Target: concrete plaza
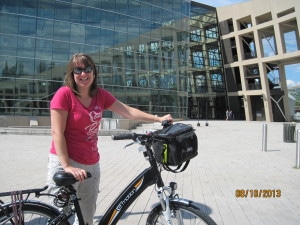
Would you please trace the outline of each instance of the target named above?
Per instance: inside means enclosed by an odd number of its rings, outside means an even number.
[[[179,174],[163,172],[166,181],[176,181],[178,185],[178,192],[182,197],[193,200],[220,225],[300,225],[300,169],[295,168],[296,162],[296,143],[288,143],[283,141],[283,123],[250,122],[240,121],[208,121],[209,125],[205,127],[205,121],[200,121],[200,126],[197,126],[197,121],[182,121],[194,125],[198,137],[199,153],[197,157],[192,160],[187,170]],[[46,180],[48,151],[50,146],[51,136],[47,135],[28,135],[0,134],[1,151],[0,175],[1,181],[0,192],[32,188],[44,187]],[[137,151],[137,145],[132,145],[126,149],[122,148],[131,141],[112,141],[110,136],[99,136],[99,147],[101,154],[101,174],[100,193],[97,201],[98,205],[95,220],[99,219],[105,210],[126,184],[147,166],[147,162],[143,159],[143,155]],[[153,186],[149,187],[129,209],[118,224],[130,225],[135,224],[144,224],[151,207],[157,200]],[[267,125],[267,151],[262,151],[263,125]],[[157,125],[146,124],[147,126],[139,128],[140,133],[152,127],[157,129]]]

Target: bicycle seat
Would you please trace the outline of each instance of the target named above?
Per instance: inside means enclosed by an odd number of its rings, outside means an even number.
[[[64,171],[59,171],[54,174],[53,179],[55,182],[57,186],[67,186],[75,184],[75,183],[79,181],[70,173],[68,173]],[[91,175],[88,171],[87,173],[87,178],[90,178],[91,176]]]

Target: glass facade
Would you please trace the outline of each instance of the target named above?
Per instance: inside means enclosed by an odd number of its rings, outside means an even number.
[[[188,0],[176,0],[170,1],[158,0],[15,0],[1,0],[0,7],[0,115],[49,116],[49,102],[56,91],[63,83],[67,63],[73,53],[82,52],[90,54],[95,61],[100,74],[98,84],[111,92],[120,100],[132,106],[154,114],[163,114],[170,113],[176,118],[184,118],[189,117],[188,96],[203,97],[212,92],[208,86],[212,84],[214,93],[219,93],[223,86],[223,77],[220,72],[221,60],[219,50],[217,25],[215,9],[202,5],[194,5]],[[201,46],[201,50],[193,51],[195,43],[201,43],[205,39],[216,40]],[[201,20],[211,19],[210,14],[214,15],[214,27],[210,21],[202,28]]]
[[[190,27],[190,51],[188,85],[189,99],[188,116],[189,118],[210,119],[224,119],[226,108],[226,89],[221,49],[220,34],[218,24],[216,9],[196,2],[191,2]]]

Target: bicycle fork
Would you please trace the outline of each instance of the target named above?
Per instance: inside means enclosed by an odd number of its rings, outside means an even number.
[[[173,225],[173,223],[171,219],[172,218],[170,206],[170,196],[173,196],[177,188],[177,184],[175,182],[171,182],[169,186],[165,186],[159,189],[157,192],[160,203],[162,207],[163,213],[164,219],[165,217],[165,222],[169,225]],[[165,192],[166,190],[167,194]]]

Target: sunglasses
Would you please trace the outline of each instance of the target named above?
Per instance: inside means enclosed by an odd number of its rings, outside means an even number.
[[[74,74],[80,74],[84,71],[86,73],[91,73],[93,70],[92,66],[86,66],[85,68],[77,67],[76,66],[73,70]]]

